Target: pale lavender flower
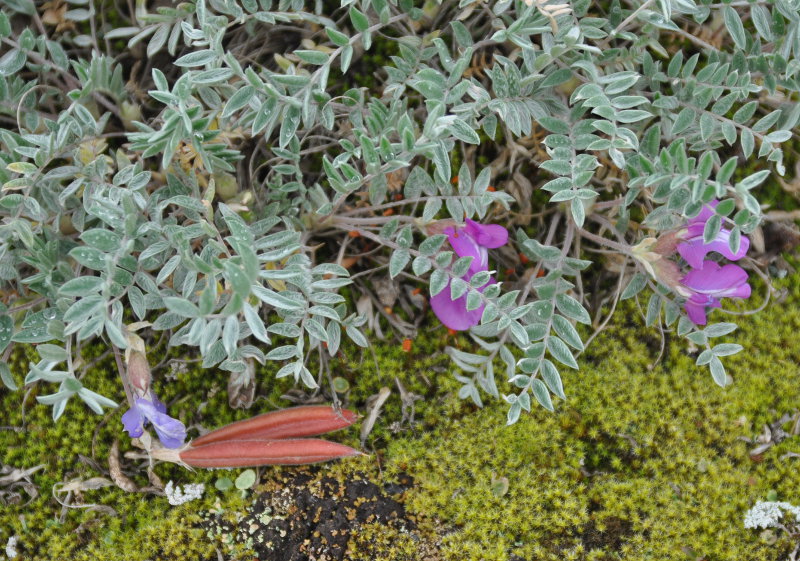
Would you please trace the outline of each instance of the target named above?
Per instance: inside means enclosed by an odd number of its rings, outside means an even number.
[[[483,225],[467,218],[464,228],[450,227],[443,230],[458,257],[474,257],[467,272],[462,278],[467,282],[478,272],[488,270],[488,254],[487,249],[501,247],[508,241],[508,231],[500,225]],[[457,331],[466,330],[479,323],[484,309],[484,304],[474,310],[467,310],[467,298],[466,294],[452,301],[450,294],[450,284],[446,288],[430,299],[431,306],[438,319],[447,327]],[[491,278],[488,282],[477,290],[482,292],[485,287],[493,283],[495,279]]]
[[[722,266],[713,261],[705,260],[700,268],[692,269],[681,279],[681,283],[691,294],[684,305],[690,320],[697,325],[703,325],[707,324],[706,307],[717,308],[721,306],[720,299],[725,297],[732,298],[748,298],[751,293],[751,286],[747,284],[748,274],[739,265],[729,264]]]
[[[690,266],[694,268],[700,268],[707,254],[711,252],[716,252],[721,254],[729,260],[736,261],[744,257],[749,248],[749,239],[742,235],[738,251],[734,253],[730,250],[729,243],[731,231],[725,228],[721,228],[715,239],[705,244],[703,234],[707,222],[714,214],[714,208],[720,203],[715,200],[704,206],[700,213],[695,217],[689,220],[685,234],[681,236],[683,241],[677,245],[677,250]]]
[[[143,433],[144,427],[148,422],[152,424],[162,444],[168,448],[178,448],[183,445],[186,437],[186,430],[184,424],[178,420],[171,417],[166,413],[166,406],[151,392],[152,401],[145,398],[137,398],[134,405],[122,417],[122,423],[131,438],[139,438]]]

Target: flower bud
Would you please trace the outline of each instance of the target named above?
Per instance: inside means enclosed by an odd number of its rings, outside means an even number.
[[[127,358],[127,370],[128,378],[132,385],[143,395],[147,393],[149,389],[151,380],[151,371],[145,354],[138,351],[132,351]]]

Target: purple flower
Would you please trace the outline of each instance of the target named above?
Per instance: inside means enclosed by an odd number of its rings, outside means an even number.
[[[689,220],[686,234],[682,236],[683,242],[676,245],[679,253],[691,267],[696,268],[702,267],[706,255],[711,252],[718,252],[728,259],[735,261],[743,258],[749,248],[749,238],[741,236],[740,246],[736,253],[731,252],[729,242],[731,231],[722,227],[715,239],[708,243],[704,243],[703,233],[707,222],[714,214],[714,209],[719,203],[715,200],[704,206],[697,216]]]
[[[456,254],[460,257],[474,257],[467,272],[462,278],[467,282],[478,272],[488,270],[488,248],[495,248],[503,246],[508,241],[508,231],[500,225],[483,225],[467,218],[464,228],[449,227],[444,230]],[[457,331],[466,330],[479,323],[484,309],[484,304],[474,310],[467,310],[467,295],[465,294],[455,300],[451,299],[450,284],[446,288],[430,299],[431,306],[438,319],[447,327]],[[485,287],[493,283],[495,279],[491,278],[488,282],[477,290],[482,292]]]
[[[722,266],[713,261],[705,260],[700,268],[692,269],[682,278],[681,284],[692,293],[684,305],[690,320],[699,326],[707,324],[706,307],[717,308],[721,306],[720,299],[724,297],[735,298],[748,298],[751,293],[751,287],[747,284],[748,274],[739,265],[729,264]]]
[[[152,423],[155,430],[162,444],[168,448],[178,448],[183,445],[186,437],[186,429],[182,422],[166,414],[166,406],[151,392],[152,401],[144,398],[137,398],[134,405],[122,417],[122,422],[131,439],[139,437],[143,434],[145,424]]]

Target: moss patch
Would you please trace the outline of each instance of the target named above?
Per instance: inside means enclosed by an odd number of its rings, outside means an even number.
[[[349,381],[348,404],[365,414],[368,398],[384,386],[394,390],[365,445],[371,456],[312,468],[263,469],[257,488],[245,493],[214,489],[216,478],[238,474],[225,471],[186,471],[164,464],[154,468],[163,481],[206,483],[205,498],[175,508],[155,493],[127,493],[113,486],[58,496],[63,501],[89,508],[63,508],[50,492],[55,484],[109,476],[107,459],[111,442],[119,438],[123,453],[131,451],[116,411],[101,420],[75,400],[57,424],[33,398],[49,388],[35,387],[24,401],[24,431],[0,430],[1,463],[16,468],[44,467],[29,477],[37,496],[31,500],[25,486],[1,486],[0,546],[12,535],[19,536],[19,550],[24,559],[147,559],[217,559],[217,549],[226,558],[354,559],[419,560],[699,560],[779,561],[794,547],[783,539],[770,546],[741,524],[745,510],[774,490],[779,499],[800,504],[797,460],[780,456],[800,448],[793,436],[752,459],[743,437],[752,438],[768,423],[797,408],[800,316],[800,275],[781,281],[782,301],[759,314],[740,319],[741,329],[728,338],[745,344],[745,352],[726,361],[735,385],[718,389],[681,341],[668,338],[664,360],[653,368],[660,346],[657,334],[642,330],[636,313],[619,313],[615,326],[600,336],[582,358],[582,371],[563,376],[569,398],[552,414],[536,409],[511,428],[504,426],[505,405],[497,402],[481,410],[457,398],[448,360],[440,351],[448,344],[468,349],[468,339],[438,329],[414,342],[410,353],[393,341],[376,346],[374,354],[349,347],[332,363],[333,373]],[[259,371],[260,393],[251,411],[232,411],[227,404],[224,373],[165,366],[156,372],[158,392],[188,427],[215,426],[290,403],[280,398],[292,384],[274,380],[272,365]],[[123,402],[108,356],[86,373],[85,384]],[[22,392],[2,394],[2,426],[23,427]],[[149,486],[143,460],[122,457],[123,470],[140,487]],[[407,391],[419,395],[413,424],[399,398],[395,377]],[[14,373],[19,381],[33,350],[24,348],[14,356]],[[333,437],[358,447],[357,430],[349,430]],[[102,356],[103,348],[85,348],[85,361]],[[154,348],[150,360],[156,363],[165,351]],[[327,519],[340,521],[337,527],[325,525]]]
[[[800,325],[798,278],[784,284],[786,300],[758,315],[740,319],[741,329],[730,338],[745,343],[745,351],[726,362],[736,383],[725,390],[714,385],[707,372],[697,367],[681,341],[667,346],[667,356],[655,369],[651,366],[657,355],[638,325],[615,327],[605,332],[591,347],[592,356],[583,362],[581,371],[564,377],[569,398],[554,415],[538,409],[510,428],[500,425],[505,409],[500,403],[459,419],[442,418],[433,431],[417,439],[397,440],[388,448],[392,466],[411,474],[418,484],[408,497],[407,509],[447,521],[453,530],[442,538],[444,559],[505,560],[621,559],[696,560],[777,560],[785,557],[791,545],[781,541],[771,546],[761,541],[757,532],[743,529],[743,513],[773,489],[781,499],[800,504],[800,477],[795,459],[780,459],[785,452],[800,449],[797,437],[787,439],[761,456],[750,458],[750,446],[739,437],[751,438],[766,424],[797,408],[800,350],[795,337]],[[492,482],[503,476],[510,480],[507,494],[493,492]]]

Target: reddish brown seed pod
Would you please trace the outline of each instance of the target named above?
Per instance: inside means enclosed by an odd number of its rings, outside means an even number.
[[[299,438],[318,435],[342,429],[347,427],[354,423],[357,418],[356,413],[346,410],[337,411],[329,406],[299,406],[256,416],[252,418],[232,423],[210,432],[194,440],[191,445],[196,446],[227,440]]]
[[[303,465],[347,457],[361,455],[359,451],[341,444],[320,439],[304,439],[265,440],[230,440],[197,446],[193,445],[179,453],[180,460],[191,467],[206,468],[226,468],[253,467],[267,465]]]

